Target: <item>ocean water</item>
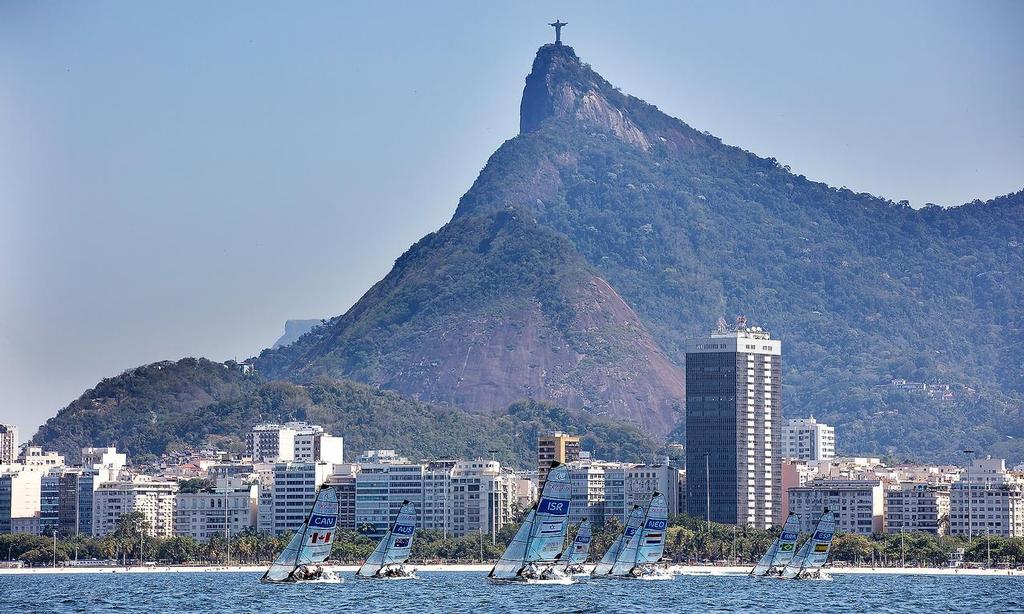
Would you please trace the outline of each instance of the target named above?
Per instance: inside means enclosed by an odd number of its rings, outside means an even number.
[[[349,573],[342,584],[262,585],[258,574],[232,573],[13,575],[0,577],[0,613],[117,612],[121,613],[204,612],[226,613],[377,612],[393,614],[407,612],[686,612],[986,612],[1024,612],[1024,577],[838,575],[831,581],[797,581],[761,580],[740,576],[679,576],[670,581],[652,582],[607,580],[582,582],[568,586],[495,586],[487,583],[482,573],[423,572],[419,581],[357,581]]]

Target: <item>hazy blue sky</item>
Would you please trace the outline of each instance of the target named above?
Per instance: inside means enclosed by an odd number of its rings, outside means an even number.
[[[891,198],[951,205],[1019,190],[1024,182],[1024,2],[644,3],[547,2],[485,3],[37,2],[0,1],[0,420],[17,423],[25,440],[42,422],[101,378],[146,362],[195,354],[220,359],[251,356],[276,339],[286,319],[328,316],[344,312],[412,242],[446,222],[492,151],[517,132],[520,93],[536,48],[553,37],[547,21],[568,20],[563,39],[609,81],[731,144],[771,157],[812,178]]]

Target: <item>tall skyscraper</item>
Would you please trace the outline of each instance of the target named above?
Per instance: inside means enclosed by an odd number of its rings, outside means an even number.
[[[742,316],[734,329],[727,329],[724,322],[708,337],[693,339],[687,342],[686,367],[686,438],[687,514],[703,518],[707,515],[710,495],[710,520],[717,522],[766,528],[781,523],[781,342],[759,327],[748,327]]]
[[[7,424],[0,424],[0,465],[5,465],[12,464],[16,461],[18,451],[17,446],[17,427]]]

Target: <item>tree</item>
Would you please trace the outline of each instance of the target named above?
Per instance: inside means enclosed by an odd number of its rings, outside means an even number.
[[[215,484],[212,480],[204,478],[191,478],[189,479],[178,481],[179,491],[181,493],[191,493],[214,492],[215,488]]]
[[[44,565],[51,565],[54,560],[54,552],[52,544],[50,548],[37,547],[30,550],[19,556],[19,559],[31,565],[37,566]],[[56,551],[56,561],[60,563],[69,559],[64,548],[58,547]]]
[[[150,525],[142,512],[134,511],[122,515],[119,519],[112,535],[120,551],[124,553],[126,557],[137,555],[141,563],[143,553],[139,548],[144,546],[145,535],[150,531]]]

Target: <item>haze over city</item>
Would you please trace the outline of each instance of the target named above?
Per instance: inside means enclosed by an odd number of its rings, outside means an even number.
[[[614,84],[728,143],[777,160],[811,179],[922,206],[929,201],[947,206],[1012,192],[1024,185],[1024,82],[1020,78],[1024,47],[1019,31],[1024,8],[1017,2],[697,5],[677,4],[518,3],[513,7],[471,4],[317,4],[300,11],[241,3],[201,4],[102,2],[98,3],[4,3],[0,15],[0,290],[0,422],[14,422],[27,440],[39,424],[102,378],[150,361],[191,356],[245,359],[273,343],[288,318],[316,318],[342,314],[412,243],[446,222],[492,151],[518,132],[520,94],[535,48],[551,39],[545,23],[558,16],[568,22],[564,39]]]

